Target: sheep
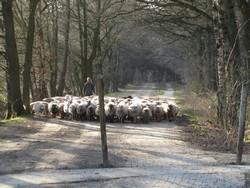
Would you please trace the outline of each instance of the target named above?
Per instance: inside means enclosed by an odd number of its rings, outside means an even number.
[[[106,104],[105,105],[104,110],[105,108],[105,113],[107,120],[107,121],[112,122],[113,122],[116,114],[116,104],[113,102],[109,102]]]
[[[58,104],[59,111],[59,115],[61,119],[64,119],[65,115],[64,110],[64,104],[66,103],[62,102]]]
[[[83,102],[79,103],[76,110],[77,114],[77,119],[81,120],[85,120],[84,119],[86,116],[86,112],[88,104],[88,102],[86,101],[81,101]]]
[[[152,118],[152,112],[150,108],[148,107],[150,106],[146,106],[142,108],[142,110],[141,114],[143,123],[149,123],[149,122]]]
[[[63,106],[64,117],[68,117],[66,118],[71,119],[73,118],[71,112],[70,113],[70,108],[71,102],[69,101],[64,101],[64,108]]]
[[[59,111],[59,108],[58,103],[53,101],[53,102],[48,103],[48,110],[49,112],[52,116],[54,118],[58,115]]]
[[[68,101],[64,101],[64,105],[63,110],[65,115],[66,113],[66,116],[69,112],[69,108],[70,102]]]
[[[164,111],[161,105],[157,105],[154,107],[153,116],[154,114],[154,119],[159,122],[161,121],[164,115]]]
[[[64,100],[64,97],[60,96],[57,96],[50,98],[53,99],[54,102],[64,102],[65,98]]]
[[[86,113],[87,120],[95,120],[95,116],[96,118],[95,113],[95,112],[97,105],[93,103],[89,102],[89,104],[87,108]]]
[[[73,103],[74,101],[79,103],[79,102],[81,99],[81,97],[79,97],[73,96],[72,99]]]
[[[112,122],[117,118],[119,122],[123,123],[127,119],[132,120],[135,124],[139,118],[145,123],[148,123],[153,120],[160,121],[163,119],[167,119],[172,122],[176,117],[178,113],[178,107],[173,104],[168,104],[168,102],[158,98],[143,97],[130,97],[132,96],[118,98],[106,96],[104,100],[104,108],[107,121]],[[69,95],[62,97],[58,96],[49,98],[45,98],[41,101],[37,101],[30,104],[33,113],[40,114],[48,115],[49,114],[55,117],[58,115],[63,119],[67,116],[69,119],[84,120],[84,119],[91,120],[95,120],[99,118],[99,101],[98,96],[90,96],[80,97]]]
[[[95,116],[97,119],[98,121],[99,119],[99,115],[100,107],[101,106],[97,105],[95,111]]]
[[[43,101],[48,103],[54,101],[54,99],[50,98],[44,98]]]
[[[32,113],[39,114],[47,115],[48,113],[48,103],[44,101],[35,101],[37,102],[30,103],[30,107],[32,111]]]
[[[174,120],[175,120],[179,110],[178,107],[172,104],[169,104],[169,107],[167,115],[168,119],[170,122]]]
[[[78,119],[77,118],[77,111],[78,103],[71,103],[69,106],[68,111],[69,115],[69,119],[74,120]]]
[[[132,118],[133,123],[137,123],[137,118],[141,113],[142,107],[139,101],[134,101],[129,105],[128,110],[128,116],[131,120]]]
[[[64,100],[65,101],[72,102],[72,100],[73,96],[71,95],[65,95]]]
[[[117,102],[117,98],[113,97],[109,97],[109,102],[117,103],[115,102]]]
[[[121,123],[124,123],[125,118],[128,117],[128,105],[124,102],[126,101],[121,101],[117,106],[116,111],[116,115],[118,119]]]
[[[88,101],[90,101],[92,103],[97,105],[98,103],[99,105],[99,98],[97,96],[90,98],[90,95]]]
[[[163,117],[165,121],[167,119],[169,108],[169,104],[167,102],[164,102],[163,101],[162,106],[164,113]]]

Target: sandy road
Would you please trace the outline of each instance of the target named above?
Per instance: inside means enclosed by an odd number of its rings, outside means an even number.
[[[153,122],[149,124],[134,124],[128,123],[122,124],[118,123],[108,124],[107,127],[110,162],[114,167],[136,169],[145,169],[145,172],[150,171],[151,175],[147,176],[141,172],[132,177],[130,173],[124,175],[125,179],[117,176],[117,171],[114,179],[112,175],[102,181],[94,182],[83,181],[83,176],[78,176],[65,179],[66,183],[58,178],[51,179],[50,181],[40,182],[41,185],[29,181],[30,178],[23,178],[22,181],[14,181],[27,172],[31,172],[36,171],[40,172],[39,177],[46,175],[47,170],[55,170],[60,175],[53,175],[56,177],[61,175],[57,170],[96,168],[102,163],[100,140],[99,126],[97,122],[80,122],[41,118],[39,119],[30,119],[25,123],[20,125],[0,126],[0,174],[0,187],[15,187],[16,183],[21,187],[58,187],[203,187],[217,187],[240,187],[244,185],[243,172],[250,170],[246,167],[238,167],[227,165],[235,160],[235,155],[231,154],[205,151],[195,148],[185,141],[185,136],[184,127],[165,121],[159,123]],[[122,95],[142,96],[155,95],[158,89],[154,84],[145,84],[139,87],[135,86],[122,93]],[[170,85],[166,85],[165,97],[174,100],[173,91]],[[105,173],[101,171],[96,174],[93,169],[94,177],[98,180],[100,174]],[[14,173],[22,173],[13,180]],[[250,156],[244,156],[245,161],[249,160]],[[73,182],[69,180],[74,178],[78,181]],[[67,174],[65,171],[61,176]]]

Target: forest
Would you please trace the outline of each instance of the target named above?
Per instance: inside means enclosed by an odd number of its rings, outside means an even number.
[[[70,94],[78,96],[82,96],[83,87],[87,77],[91,77],[95,84],[99,78],[103,79],[105,93],[115,92],[131,83],[141,84],[146,82],[167,83],[177,83],[200,96],[207,97],[212,93],[216,99],[215,105],[211,107],[216,116],[216,123],[225,130],[228,136],[237,134],[238,127],[244,127],[248,116],[247,108],[249,92],[250,70],[249,58],[250,54],[250,1],[244,0],[102,0],[1,0],[0,9],[0,109],[2,118],[9,118],[30,113],[30,103],[45,98]],[[244,129],[239,134],[244,135]]]

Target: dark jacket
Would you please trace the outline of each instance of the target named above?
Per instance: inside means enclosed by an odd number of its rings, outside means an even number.
[[[84,96],[89,96],[94,94],[95,93],[95,89],[93,83],[87,82],[84,84],[84,86],[83,90]]]

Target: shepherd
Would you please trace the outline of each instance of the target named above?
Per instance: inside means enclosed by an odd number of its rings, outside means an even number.
[[[93,83],[90,77],[87,77],[87,80],[84,85],[83,92],[84,96],[90,96],[95,94],[95,88]]]

